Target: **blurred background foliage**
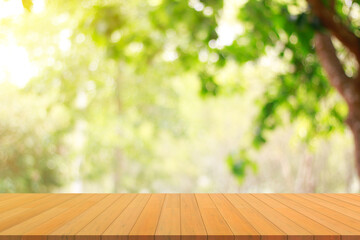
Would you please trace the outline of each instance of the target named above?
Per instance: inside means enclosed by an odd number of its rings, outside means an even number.
[[[348,109],[339,95],[331,88],[320,67],[311,42],[314,30],[320,27],[317,21],[309,15],[305,1],[281,0],[223,0],[199,0],[181,1],[167,0],[99,1],[43,1],[0,0],[0,192],[229,192],[233,191],[270,192],[358,192],[359,184],[354,170],[352,138],[343,123]],[[352,11],[360,10],[358,3],[354,2],[350,7],[340,1],[338,8],[344,18]],[[346,67],[349,76],[354,73],[354,63],[348,60]],[[338,48],[343,60],[349,58],[339,44]],[[351,21],[360,21],[358,14]]]

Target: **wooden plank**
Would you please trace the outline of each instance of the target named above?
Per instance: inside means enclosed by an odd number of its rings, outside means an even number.
[[[32,202],[23,205],[17,208],[13,211],[9,211],[5,212],[6,215],[1,216],[0,223],[0,236],[3,236],[3,231],[15,225],[23,222],[31,218],[60,204],[69,200],[76,196],[72,194],[62,194],[60,195],[49,195],[48,197]]]
[[[239,194],[238,196],[240,197],[252,206],[262,214],[266,218],[288,235],[288,240],[312,240],[313,238],[310,232],[301,227],[289,219],[280,214],[272,208],[267,205],[253,196],[249,194]]]
[[[207,240],[207,234],[197,203],[196,199],[194,194],[180,194],[181,224],[181,240]]]
[[[5,200],[12,199],[20,198],[26,194],[9,193],[0,193],[0,203]],[[27,194],[30,195],[34,195],[32,194]]]
[[[360,229],[360,221],[357,220],[342,213],[341,213],[330,206],[329,205],[325,206],[323,206],[324,202],[321,204],[314,202],[315,200],[310,198],[309,196],[300,195],[296,195],[290,194],[291,197],[296,199],[304,204],[308,205],[309,206],[314,210],[322,213],[327,216],[336,220],[339,220],[343,222],[347,225],[351,227],[356,229]]]
[[[76,234],[96,217],[112,204],[121,196],[117,194],[98,194],[100,195],[104,195],[104,198],[103,198],[91,207],[87,209],[87,210],[70,221],[67,222],[63,225],[54,231],[48,234],[48,240],[74,240]]]
[[[303,194],[302,196],[309,200],[321,205],[325,207],[327,207],[340,213],[353,218],[357,220],[360,220],[360,208],[359,206],[355,206],[352,204],[347,203],[343,201],[320,194],[312,195],[314,194]]]
[[[24,196],[26,195],[21,195],[14,199],[8,199],[1,202],[0,203],[0,219],[2,218],[1,215],[5,213],[7,211],[11,211],[18,207],[19,207],[25,204],[28,204],[34,201],[41,199],[45,197],[49,197],[49,195],[45,194],[30,194],[32,195]]]
[[[155,240],[181,240],[180,217],[180,194],[166,194],[166,198],[165,198],[163,206],[157,227],[155,235]]]
[[[129,240],[153,240],[155,235],[156,229],[161,212],[163,203],[165,198],[165,194],[152,194],[149,200],[132,229],[129,235]]]
[[[80,231],[76,235],[75,240],[101,240],[101,236],[110,225],[124,210],[131,202],[136,196],[136,194],[122,194],[120,198],[116,200],[114,204],[113,204],[88,224]]]
[[[126,208],[120,215],[107,229],[103,234],[101,238],[103,240],[128,240],[128,236],[130,232],[142,211],[146,204],[150,198],[151,194],[138,194],[130,204]]]
[[[222,194],[211,194],[210,197],[213,201],[218,210],[225,220],[227,224],[230,228],[235,237],[235,240],[260,240],[260,235],[254,228],[237,210]]]
[[[310,218],[340,234],[342,240],[355,240],[354,236],[359,236],[360,231],[354,228],[350,227],[339,220],[331,218],[326,215],[321,211],[319,212],[313,209],[309,205],[305,203],[301,200],[292,197],[292,194],[277,194],[272,196],[273,198],[291,208]]]
[[[67,222],[78,216],[92,206],[105,197],[104,195],[92,194],[81,194],[75,198],[71,199],[67,205],[68,206],[67,210],[66,210],[61,213],[57,213],[54,217],[35,227],[32,227],[28,232],[24,233],[23,240],[36,240],[40,239],[45,240],[47,239],[47,235],[55,230]],[[36,222],[36,219],[29,219],[29,221]],[[42,238],[38,237],[42,235]]]
[[[287,206],[270,197],[277,194],[253,194],[256,198],[262,201],[284,216],[291,220],[298,225],[313,234],[315,240],[340,240],[340,236],[339,233],[335,232],[315,221],[298,212]]]
[[[324,194],[324,195],[337,199],[341,200],[342,202],[346,202],[352,204],[356,206],[360,206],[360,196],[358,199],[353,197],[356,195],[352,194]]]
[[[60,215],[67,210],[70,209],[80,203],[84,204],[84,200],[90,197],[90,195],[77,195],[69,200],[61,203],[52,208],[46,210],[41,213],[18,224],[14,225],[14,226],[3,231],[1,234],[10,237],[14,240],[28,239],[33,240],[46,240],[46,236],[43,236],[43,230],[46,234],[50,231],[46,231],[46,228],[41,228],[39,232],[35,231],[35,234],[31,234],[27,236],[22,236],[35,229],[40,225],[44,223],[54,223],[50,220],[52,220],[59,215]],[[48,224],[44,227],[49,226]]]
[[[282,231],[270,221],[267,219],[249,204],[241,198],[236,194],[223,194],[231,203],[237,210],[254,228],[261,236],[261,240],[286,240],[287,238],[286,234]]]
[[[3,210],[0,214],[0,240],[93,240],[212,240],[216,239],[249,240],[282,240],[286,239],[338,240],[360,240],[360,195],[352,194],[165,194],[26,194],[0,195],[0,206]]]
[[[198,203],[199,208],[208,236],[208,240],[221,240],[219,239],[228,240],[233,240],[234,236],[231,230],[225,220],[222,216],[218,210],[216,206],[208,194],[195,194],[196,199]]]
[[[28,208],[28,206],[33,204],[34,203],[40,203],[37,205],[41,205],[41,203],[46,203],[47,201],[46,199],[51,196],[48,195],[45,195],[41,197],[43,198],[36,197],[34,200],[31,196],[27,202],[27,198],[20,198],[13,201],[10,200],[7,204],[2,207],[3,212],[0,212],[0,221],[1,223],[1,219],[7,218],[13,215],[20,214],[24,212],[24,210],[27,210],[31,208]],[[0,230],[1,232],[1,228],[0,226]]]
[[[358,202],[360,201],[360,194],[332,194],[335,195],[340,195],[347,198],[350,198]]]

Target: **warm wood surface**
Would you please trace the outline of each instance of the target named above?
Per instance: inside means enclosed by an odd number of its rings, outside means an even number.
[[[287,240],[360,240],[360,195],[356,194],[0,194],[0,240],[150,240]]]

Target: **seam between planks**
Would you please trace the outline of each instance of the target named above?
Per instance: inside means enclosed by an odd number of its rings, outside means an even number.
[[[339,220],[337,219],[332,218],[332,217],[321,212],[309,207],[307,207],[303,204],[297,201],[295,201],[292,199],[290,199],[285,196],[280,195],[280,197],[284,199],[284,201],[290,200],[303,207],[311,211],[314,211],[321,215],[331,219],[335,221],[335,222],[339,222]],[[358,231],[357,229],[342,222],[342,223],[350,228],[354,229],[352,230]],[[340,237],[340,239],[343,239],[343,234],[339,233]],[[298,212],[299,212],[298,210],[294,209],[295,208],[288,206],[292,209]],[[336,230],[331,229],[332,231],[336,232],[338,231],[334,231]],[[312,218],[310,218],[317,222],[319,222]]]
[[[128,235],[128,240],[130,235],[130,234],[132,231],[143,211],[147,205],[151,198],[153,194],[150,194],[150,196],[144,205],[141,211],[137,217],[135,222],[134,220],[134,224],[129,231],[127,237]],[[155,240],[155,235],[154,238]],[[100,239],[102,240],[102,238]]]
[[[199,212],[199,214],[201,218],[206,234],[206,239],[208,239],[208,233],[205,223],[203,219],[203,217],[201,213],[198,201],[195,194],[193,192],[192,194],[194,197],[197,207],[197,208]]]
[[[68,221],[71,221],[87,212],[88,211],[97,204],[105,199],[112,194],[102,194],[106,196],[104,197],[97,202],[93,205],[88,208],[83,212],[71,219]],[[76,234],[79,232],[86,226],[95,219],[98,215],[96,216],[92,219],[82,228],[78,231],[72,235],[70,236],[74,236],[74,239],[76,239]],[[60,228],[64,226],[64,224],[63,224],[53,231],[53,232]],[[46,239],[49,240],[50,234],[49,236],[48,234]],[[67,240],[67,237],[70,235],[62,235],[65,236]],[[92,194],[90,195],[94,195],[96,194]],[[111,203],[110,205],[112,205]],[[99,214],[101,214],[100,212]]]
[[[98,203],[105,199],[106,197],[110,195],[111,194],[105,194],[104,193],[105,197],[101,199],[96,203],[85,210],[85,211],[80,214],[76,216],[70,220],[68,221],[71,221],[77,217],[82,215],[83,214]],[[50,235],[48,234],[46,237],[47,240],[49,240]],[[65,225],[62,225],[60,226],[56,229],[54,231],[58,230],[57,229],[62,227],[63,226]],[[76,239],[75,235],[77,234],[74,234],[74,239]],[[89,198],[93,196],[90,196],[95,194],[92,194],[90,195],[89,193],[90,197]],[[66,238],[67,240],[67,237],[65,234]],[[90,221],[91,222],[93,219]]]
[[[303,229],[313,235],[311,236],[313,240],[315,239],[315,237],[313,233],[299,225],[295,222],[293,221],[288,217],[284,215],[278,211],[270,205],[265,202],[259,198],[254,195],[256,194],[250,194],[254,197],[265,204],[266,205],[275,211],[279,214],[286,218],[287,219],[291,222],[292,222],[299,227]],[[287,240],[288,238],[288,234],[286,234],[287,236]],[[272,224],[276,225],[275,223]],[[277,201],[276,199],[275,201]],[[270,219],[269,220],[270,222]]]
[[[75,195],[74,195],[72,196],[68,199],[60,203],[57,203],[59,204],[52,206],[54,207],[46,208],[45,210],[38,213],[37,214],[30,217],[29,218],[19,222],[20,223],[11,226],[7,228],[2,230],[2,231],[0,231],[0,236],[2,232],[14,227],[35,217],[56,207],[58,207],[58,206],[63,204],[71,200],[77,196]],[[48,196],[46,196],[50,198],[52,196],[50,195]],[[57,216],[55,216],[49,219],[49,220],[55,217]]]
[[[120,214],[119,212],[119,215],[113,219],[113,220],[105,229],[100,235],[100,240],[104,239],[103,238],[103,235],[110,226],[114,223],[117,218],[118,217],[124,212],[136,197],[136,196],[130,201],[129,202],[126,206],[121,212]],[[94,220],[93,218],[92,222]]]
[[[78,233],[84,228],[97,217],[104,211],[113,204],[123,195],[120,195],[120,197],[116,198],[116,200],[107,207],[101,212],[88,222],[85,226],[75,233],[74,234],[74,239],[76,239],[76,234]],[[105,199],[107,199],[105,198],[109,196],[112,194],[106,194],[106,196],[102,199],[100,200],[95,204],[79,215],[77,216],[80,216],[85,213],[94,206]]]
[[[333,230],[332,225],[327,223],[324,219],[328,219],[332,224],[341,223],[344,229],[354,230],[359,231],[356,226],[355,222],[357,219],[343,213],[342,212],[340,207],[353,209],[351,206],[358,207],[355,202],[351,203],[341,199],[327,195],[322,195],[329,198],[329,200],[333,199],[335,201],[330,201],[329,205],[325,204],[326,199],[316,195],[296,194],[297,198],[291,198],[286,195],[280,194],[268,194],[269,202],[264,198],[255,194],[247,194],[261,202],[265,206],[283,217],[285,221],[293,224],[309,233],[309,237],[312,239],[316,239],[317,234],[316,229],[308,230],[307,225],[300,221],[300,215],[315,222],[323,227],[332,231],[334,236],[337,233],[340,239],[344,239],[347,234],[343,233],[342,228],[335,228],[338,230]],[[234,194],[234,197],[242,200],[249,211],[259,214],[259,219],[262,217],[279,230],[279,234],[283,234],[284,239],[289,239],[292,233],[284,232],[279,226],[283,224],[278,225],[272,222],[271,214],[261,212],[261,205],[254,205],[257,207],[252,206],[251,198],[244,198],[239,194]],[[227,194],[218,194],[224,197],[223,201],[227,203],[234,208],[234,213],[243,218],[245,222],[254,228],[254,234],[257,233],[261,240],[265,239],[268,236],[266,230],[262,236],[247,217],[247,211],[243,212],[237,208],[236,202],[232,203],[227,196]],[[142,194],[134,194],[134,197],[127,201],[128,202],[118,214],[114,214],[115,218],[103,226],[104,230],[98,232],[94,236],[98,237],[98,239],[103,240],[103,235],[116,220],[125,210],[129,209],[129,205],[133,202],[136,197]],[[93,217],[80,229],[73,234],[76,239],[76,234],[80,232],[107,210],[110,211],[109,208],[114,207],[115,204],[124,197],[124,194],[119,194],[119,196],[113,198],[116,199],[112,202],[101,211]],[[206,235],[205,239],[209,239],[209,232],[211,229],[207,229],[204,220],[207,216],[202,214],[201,215],[200,206],[202,202],[197,198],[196,194],[192,193],[191,196],[195,198],[196,204],[194,202],[194,210],[197,210],[200,214],[201,223],[204,225],[204,232]],[[224,220],[226,225],[230,230],[232,234],[234,240],[236,237],[234,232],[231,228],[224,212],[221,212],[222,207],[219,207],[209,193],[205,195],[210,198],[212,203],[215,207],[216,211],[218,211],[220,217]],[[55,208],[60,205],[68,203],[73,200],[78,196],[75,194],[70,194],[69,198],[51,207],[44,209],[40,212],[26,220],[26,221]],[[170,193],[166,193],[161,205],[158,218],[156,223],[154,223],[155,229],[155,234],[150,236],[155,240],[157,228],[159,227],[160,219],[164,210],[166,200],[170,197]],[[150,194],[143,207],[139,209],[139,214],[135,219],[134,223],[130,228],[129,234],[133,230],[144,210],[148,205],[150,200],[155,194]],[[180,233],[180,239],[183,239],[183,229],[181,223],[184,216],[182,213],[182,201],[181,201],[183,194],[178,194],[179,198],[179,212],[180,218],[179,225]],[[281,209],[281,205],[288,208],[299,214],[299,218],[294,222],[293,218]],[[31,199],[14,208],[21,208],[23,205],[45,199],[52,199],[48,194],[40,197],[37,199]],[[50,220],[58,216],[49,215],[49,221]],[[98,201],[99,202],[112,194],[105,194],[104,198]],[[23,223],[19,222],[10,227],[10,228]],[[49,239],[49,236],[43,235],[44,239]],[[311,215],[311,211],[316,213],[314,217]],[[342,200],[345,204],[345,207],[341,205]],[[302,206],[304,208],[304,212],[300,211]],[[358,212],[357,208],[354,208],[354,212]],[[278,206],[275,202],[282,204]],[[74,208],[76,204],[68,209]],[[274,202],[270,201],[270,198],[275,201]],[[322,200],[318,203],[317,199]],[[342,216],[344,217],[344,221],[342,221]],[[91,207],[85,211],[86,213]],[[335,210],[331,207],[335,207]],[[358,236],[357,234],[352,236]],[[63,212],[68,210],[64,210]]]
[[[343,200],[340,200],[336,198],[331,197],[327,195],[322,195],[326,198],[329,198],[335,200],[335,204],[334,202],[329,202],[327,203],[332,204],[341,208],[347,208],[343,206],[338,203],[340,201],[342,201],[355,207],[360,208],[360,206],[357,206],[353,204]],[[313,197],[319,199],[321,201],[327,201],[326,199],[320,198],[319,198],[317,194],[314,196],[315,195],[305,194],[311,197]],[[338,212],[340,213],[342,213],[337,210],[331,209]],[[321,206],[322,206],[326,207],[325,206],[321,204]],[[319,202],[318,204],[320,204]],[[348,216],[347,214],[346,216]]]
[[[101,212],[92,219],[83,227],[78,231],[75,233],[74,234],[74,239],[76,240],[76,235],[81,231],[88,225],[93,221],[100,215],[105,211],[117,201],[122,197],[123,197],[123,194],[120,194],[118,198],[116,198],[116,200],[107,207]],[[100,200],[92,206],[90,207],[79,215],[77,217],[83,214],[98,203],[105,199],[107,198],[105,197],[112,195],[110,194],[106,194],[106,196],[102,199]],[[100,238],[101,240],[101,236],[100,234]]]
[[[275,211],[277,212],[284,217],[288,219],[298,226],[304,229],[310,233],[312,234],[312,239],[315,240],[316,233],[313,233],[313,231],[306,229],[290,219],[289,217],[281,213],[281,212],[274,208],[269,204],[265,202],[265,201],[260,198],[255,196],[255,194],[251,194],[259,200],[263,202],[263,203],[267,205]],[[311,218],[310,218],[302,213],[293,209],[289,206],[284,203],[280,202],[272,197],[271,198],[271,194],[268,195],[268,196],[278,203],[287,207],[293,210],[298,213],[304,217],[309,219],[317,223],[327,229],[336,233],[340,236],[340,240],[341,238],[341,234],[333,230],[326,226]]]
[[[77,204],[74,205],[74,206],[67,208],[69,209],[63,209],[65,210],[58,214],[62,214],[67,211],[71,209],[76,207],[77,205],[81,204],[81,202]],[[59,215],[56,215],[54,216],[49,219],[45,222],[44,223],[46,223],[48,221],[50,221]],[[89,196],[86,196],[88,197],[82,200],[87,200],[92,197],[91,196],[90,193]],[[77,196],[76,194],[73,198],[69,198],[71,199],[64,201],[66,202],[71,200],[77,197]],[[49,238],[47,234],[46,237],[47,240]],[[41,224],[37,226],[37,227],[42,225],[43,224],[42,222]],[[23,236],[27,234],[28,234],[28,232],[26,233],[24,233]],[[45,210],[47,211],[51,209],[52,208]],[[59,205],[54,206],[56,207]],[[63,203],[59,204],[60,205]],[[42,213],[44,213],[43,211]],[[30,229],[29,233],[30,231],[31,231]]]
[[[282,232],[285,237],[286,235],[286,239],[288,239],[288,236],[284,231],[271,221],[269,219],[265,218],[265,216],[250,204],[246,201],[238,196],[238,194],[235,194],[235,196],[239,198],[245,202],[246,202],[249,207],[251,207],[252,210],[256,212],[261,216],[262,216],[275,227],[281,232]],[[231,201],[224,195],[226,199],[229,203],[235,207],[236,211],[238,211],[242,217],[243,216],[246,220],[246,216],[239,211],[235,205],[233,205]],[[249,222],[249,223],[257,232],[256,227]],[[259,232],[260,238],[261,239],[263,239],[264,235],[263,235],[260,233]],[[266,235],[265,236],[266,238]]]
[[[243,218],[257,233],[260,237],[261,240],[262,238],[262,236],[247,219],[247,218],[242,215],[238,210],[228,199],[229,198],[226,198],[225,194],[222,193],[221,195],[224,197],[225,201],[227,201],[232,207],[233,205],[233,207],[238,214],[243,217]],[[222,214],[220,210],[218,209],[218,210],[223,217],[225,221],[228,225],[230,229],[231,231],[231,229],[225,218]],[[215,203],[211,197],[210,197],[211,199],[214,203],[217,208],[218,208],[216,204]],[[235,239],[235,235],[233,232],[234,236],[234,240]]]
[[[48,195],[44,195],[37,199],[33,199],[29,201],[27,201],[13,208],[6,210],[2,212],[0,211],[1,214],[6,212],[7,211],[17,208],[21,208],[23,205],[36,201],[49,197]],[[20,198],[20,200],[24,198],[23,197],[25,198],[25,196],[24,196]],[[17,199],[12,199],[14,202]],[[6,200],[12,200],[10,199],[9,199]],[[19,200],[18,198],[17,200]],[[6,201],[5,199],[4,201]],[[1,201],[0,203],[1,205]]]
[[[234,240],[235,240],[235,234],[225,218],[221,212],[218,208],[218,207],[215,203],[213,199],[211,198],[210,194],[207,194],[209,198],[213,203],[216,209],[220,214],[220,215],[223,219],[226,224],[232,233],[233,237]]]
[[[210,194],[206,194],[208,195],[210,199],[213,203],[215,207],[220,214],[220,215],[223,219],[226,224],[232,233],[235,240],[235,234],[232,230],[230,226],[221,212],[218,208],[218,207],[215,203],[213,199],[211,198]]]
[[[164,199],[163,199],[161,208],[158,219],[157,220],[156,226],[155,228],[154,235],[153,239],[155,240],[156,236],[157,229],[159,224],[159,221],[161,217],[163,211],[163,207],[164,209],[166,199],[169,194],[165,194]],[[181,219],[180,220],[181,222]]]
[[[250,204],[247,200],[240,197],[240,194],[236,194],[236,196],[240,198],[244,201],[249,205],[262,216],[270,222],[275,226],[282,232],[283,232],[286,237],[287,240],[289,239],[289,235],[276,224],[271,221],[272,220],[268,218],[257,209]],[[253,194],[249,194],[252,195],[254,198]]]
[[[333,229],[332,229],[325,225],[312,218],[311,218],[306,215],[305,215],[301,212],[284,203],[278,201],[277,199],[273,198],[271,194],[268,196],[270,197],[274,200],[280,203],[281,204],[282,204],[296,212],[311,220],[316,222],[320,225],[321,225],[326,228],[336,233],[340,236],[340,240],[341,238],[341,233],[338,232]],[[322,215],[324,216],[323,213]]]
[[[348,199],[346,200],[344,200],[339,198],[334,197],[334,195],[330,194],[332,195],[328,194],[324,194],[324,196],[340,201],[347,202],[345,203],[350,204],[356,207],[360,207],[360,204],[359,205],[355,204],[350,201],[347,201],[349,200],[353,200],[352,198],[348,198],[345,196],[341,195],[344,197],[345,197],[345,199]],[[358,202],[360,203],[360,201]]]
[[[311,202],[316,205],[318,205],[327,209],[331,211],[337,212],[338,213],[344,216],[345,217],[347,217],[353,219],[355,221],[360,221],[356,219],[347,215],[343,214],[340,212],[338,212],[338,211],[328,207],[322,205],[316,202],[315,202],[312,200],[302,197],[300,195],[296,195],[303,199]],[[356,230],[360,230],[356,228],[355,227],[350,225],[345,221],[344,220],[343,224],[348,226],[348,227],[352,228]],[[338,219],[334,218],[331,214],[329,215],[321,214],[324,215],[336,221],[338,221]],[[320,211],[315,209],[310,209],[319,213],[321,213]],[[305,206],[302,204],[301,204],[301,205]]]

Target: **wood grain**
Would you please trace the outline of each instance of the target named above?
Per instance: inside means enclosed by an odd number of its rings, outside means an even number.
[[[136,194],[123,194],[116,202],[109,207],[103,212],[88,224],[80,231],[76,235],[76,240],[101,240],[101,234],[105,232],[105,231],[109,226],[124,210],[131,202],[135,198]]]
[[[240,197],[253,207],[265,217],[273,223],[287,235],[289,240],[312,240],[313,238],[312,234],[308,231],[301,227],[290,219],[284,216],[276,211],[271,207],[266,204],[262,201],[250,194],[244,195],[237,195]]]
[[[260,240],[261,236],[255,229],[238,211],[222,194],[210,194],[210,196],[217,208],[220,213],[223,217],[233,233],[235,237],[235,240]]]
[[[284,204],[277,201],[270,196],[276,194],[256,194],[255,197],[262,201],[284,216],[292,220],[296,224],[303,228],[309,232],[313,235],[315,240],[340,240],[340,235],[336,232],[328,228],[298,212],[289,207]]]
[[[256,231],[260,233],[262,240],[286,240],[287,238],[286,234],[282,231],[269,220],[266,218],[249,204],[237,195],[235,194],[225,194],[225,196],[234,206],[243,217],[247,219],[247,220],[256,230]]]
[[[65,195],[51,195],[34,202],[31,202],[27,204],[23,204],[23,205],[10,211],[5,212],[1,217],[0,222],[0,239],[7,239],[2,236],[10,236],[12,235],[7,235],[3,233],[5,230],[10,228],[31,218],[40,214],[45,211],[49,210],[54,207],[62,203],[67,201],[76,195],[63,194]]]
[[[46,236],[50,231],[51,233],[51,228],[56,227],[57,223],[58,216],[62,217],[67,216],[68,210],[76,211],[82,208],[77,204],[87,205],[86,199],[90,197],[89,195],[80,195],[74,197],[67,201],[62,202],[54,207],[47,210],[46,209],[41,213],[18,224],[2,232],[2,234],[7,235],[11,235],[13,239],[21,240],[23,237],[24,240],[33,239],[38,239],[38,236]],[[74,210],[73,207],[78,207]],[[22,236],[26,234],[26,236],[22,237]]]
[[[112,195],[108,194],[97,194],[99,199],[95,204],[90,207],[85,211],[66,223],[55,230],[48,235],[48,240],[74,240],[76,234],[96,217],[101,214],[101,213],[118,199],[120,196],[116,194]]]
[[[141,213],[138,218],[135,224],[129,234],[129,240],[150,240],[154,239],[154,234],[155,236],[156,229],[161,212],[163,203],[165,198],[165,194],[152,194],[149,200]]]
[[[134,199],[122,213],[114,221],[107,229],[103,234],[101,240],[127,240],[130,232],[137,220],[139,216],[143,210],[151,195],[149,194],[138,194]]]
[[[233,240],[234,238],[233,234],[230,228],[225,220],[208,194],[195,194],[201,215],[208,235],[208,240]]]
[[[180,217],[180,194],[167,194],[164,202],[162,211],[160,216],[155,235],[155,240],[181,240]]]
[[[322,195],[331,197],[337,199],[341,200],[344,203],[348,203],[352,204],[356,206],[360,206],[360,197],[358,198],[353,198],[353,195],[349,194],[320,194]]]
[[[331,229],[336,232],[340,234],[342,240],[352,240],[359,239],[360,231],[345,224],[341,220],[332,218],[327,215],[327,209],[324,211],[318,211],[311,207],[311,202],[309,206],[309,204],[301,199],[296,198],[293,194],[283,194],[279,195],[272,195],[272,197],[278,201],[282,202],[288,206],[308,217]],[[330,214],[331,216],[331,211]]]
[[[207,233],[200,213],[196,199],[194,194],[181,194],[180,209],[181,207],[181,240],[207,240]]]
[[[360,240],[360,194],[355,194],[0,194],[0,240],[177,240]]]

